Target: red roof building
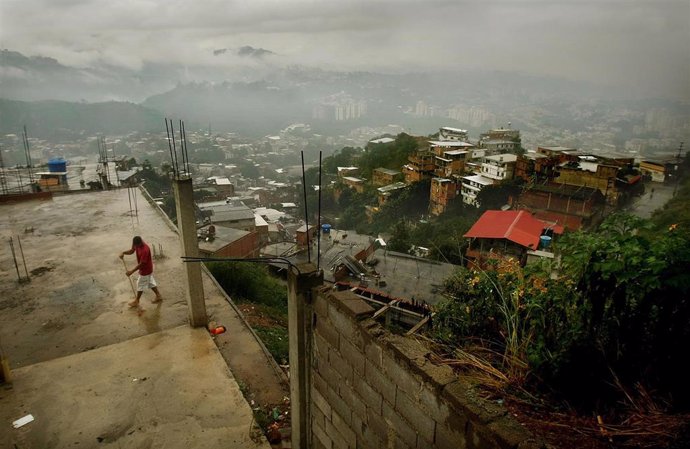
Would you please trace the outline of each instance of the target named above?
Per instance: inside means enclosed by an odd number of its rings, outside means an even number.
[[[554,234],[563,234],[563,226],[537,219],[530,212],[522,210],[514,211],[506,211],[490,210],[483,214],[464,236],[471,239],[466,255],[469,262],[479,266],[483,266],[483,261],[493,258],[504,257],[516,257],[524,264],[526,260],[527,252],[538,250],[543,236],[549,237],[543,240],[549,241]]]

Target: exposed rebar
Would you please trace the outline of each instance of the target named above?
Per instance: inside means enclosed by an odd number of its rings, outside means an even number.
[[[307,200],[306,180],[304,164],[304,153],[305,152],[301,151],[301,166],[302,170],[303,190],[303,194],[305,214],[305,222],[306,238],[307,254],[308,262],[311,263],[311,256],[310,258],[311,251],[309,239],[308,209]]]
[[[319,151],[319,169],[318,192],[318,210],[317,233],[318,238],[317,243],[317,270],[321,269],[320,268],[320,253],[321,231],[322,233],[321,224],[321,202],[322,166],[322,151]]]
[[[23,264],[25,271],[27,281],[28,280],[30,279],[29,277],[29,273],[26,264],[25,257],[23,251],[23,250],[19,236],[17,236],[18,245],[20,250],[20,252],[22,259]]]

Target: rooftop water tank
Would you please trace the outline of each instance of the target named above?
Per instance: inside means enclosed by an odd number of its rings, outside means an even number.
[[[545,249],[548,248],[551,243],[552,237],[546,235],[542,235],[541,237],[540,235],[540,247],[541,249]]]
[[[64,159],[60,158],[55,158],[48,161],[48,168],[49,172],[66,172],[66,162]]]
[[[331,225],[329,224],[322,224],[321,229],[322,227],[322,231],[324,234],[328,234],[330,233]]]

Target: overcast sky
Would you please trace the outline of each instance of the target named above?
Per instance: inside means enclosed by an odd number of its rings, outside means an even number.
[[[213,50],[223,48],[235,49],[248,44],[278,53],[263,60],[283,64],[302,64],[338,70],[403,71],[469,68],[506,70],[622,85],[646,93],[690,99],[690,0],[332,0],[0,0],[0,47],[32,55],[52,56],[65,65],[86,66],[102,62],[138,69],[145,62],[179,62],[189,65],[236,64],[239,57],[229,53],[214,57]]]

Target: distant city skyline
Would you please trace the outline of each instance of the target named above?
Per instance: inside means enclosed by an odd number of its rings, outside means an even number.
[[[238,1],[218,0],[165,2],[161,0],[121,0],[113,3],[90,0],[3,0],[0,4],[0,47],[26,54],[53,57],[67,66],[86,67],[105,64],[138,70],[147,63],[173,63],[190,67],[242,65],[264,70],[266,66],[298,64],[326,69],[396,72],[472,69],[511,71],[615,85],[650,95],[690,100],[690,3],[686,0],[612,0],[588,1],[510,0],[422,1],[366,0],[338,1],[271,0]]]

